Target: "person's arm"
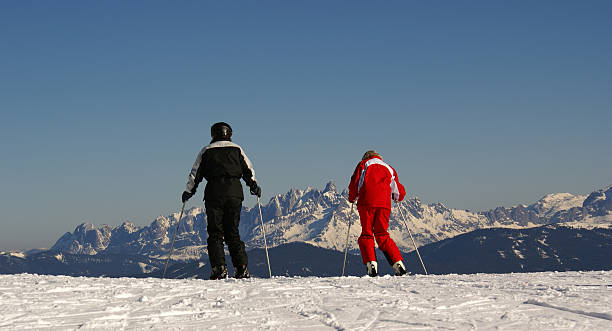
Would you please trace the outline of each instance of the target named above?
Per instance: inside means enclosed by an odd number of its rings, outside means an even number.
[[[394,174],[394,180],[397,188],[397,192],[393,192],[392,194],[393,196],[393,200],[397,201],[401,201],[405,198],[406,192],[404,187],[399,181],[397,173],[393,168]]]
[[[251,162],[242,149],[240,149],[241,155],[240,159],[242,171],[242,178],[250,189],[250,194],[258,196],[256,197],[261,197],[261,187],[257,183],[253,166]]]
[[[358,196],[358,186],[360,178],[361,168],[362,163],[360,162],[356,167],[350,181],[349,186],[349,199],[348,197],[349,202],[354,203],[356,200]]]
[[[189,175],[187,183],[186,188],[182,195],[182,201],[185,202],[191,198],[195,193],[199,184],[202,180],[204,171],[203,170],[205,166],[204,161],[204,156],[206,149],[202,149],[199,153],[193,165]]]

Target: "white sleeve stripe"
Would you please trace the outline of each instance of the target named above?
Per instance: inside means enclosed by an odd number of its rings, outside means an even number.
[[[376,164],[381,165],[387,168],[391,175],[391,181],[390,185],[392,192],[392,193],[399,194],[399,190],[395,181],[395,177],[393,169],[387,164],[381,160],[377,158],[373,158],[366,162],[364,168],[361,173],[360,175],[358,189],[358,194],[364,182],[367,168],[372,164]]]
[[[193,193],[192,190],[195,186],[195,179],[196,175],[201,163],[203,153],[204,153],[207,148],[205,146],[199,153],[195,161],[188,177],[188,181],[186,187],[186,191]]]
[[[252,176],[251,179],[252,181],[256,181],[254,168],[250,160],[246,155],[240,146],[238,146],[244,159],[247,166],[251,172]]]

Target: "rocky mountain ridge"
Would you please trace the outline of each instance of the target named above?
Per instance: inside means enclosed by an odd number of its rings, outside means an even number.
[[[549,194],[530,206],[521,205],[509,208],[500,207],[484,212],[475,213],[466,210],[450,209],[439,203],[426,204],[416,197],[410,198],[400,205],[409,222],[404,224],[396,206],[393,206],[389,232],[402,251],[411,251],[413,247],[405,225],[410,226],[418,245],[436,242],[478,229],[502,227],[511,228],[525,228],[554,223],[566,223],[581,227],[595,226],[609,228],[612,223],[612,186],[587,195],[574,195],[567,193]],[[305,242],[319,247],[337,250],[344,250],[347,231],[351,221],[349,247],[355,253],[358,249],[356,239],[360,233],[356,209],[351,214],[351,205],[347,200],[347,191],[338,192],[333,182],[329,182],[322,191],[314,188],[292,189],[284,194],[274,196],[262,209],[268,245],[272,247],[293,242]],[[83,223],[74,230],[63,235],[51,249],[72,254],[117,254],[142,255],[154,258],[167,254],[179,214],[175,213],[165,217],[159,216],[149,226],[139,227],[127,222],[115,227],[105,225],[99,226]],[[199,258],[206,250],[206,218],[204,208],[195,207],[187,210],[180,223],[173,257],[180,259]],[[248,249],[264,247],[258,208],[244,208],[241,215],[240,233]]]

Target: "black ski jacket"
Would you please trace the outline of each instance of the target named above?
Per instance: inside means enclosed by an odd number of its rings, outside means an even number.
[[[240,180],[241,177],[250,188],[256,185],[255,173],[252,164],[240,146],[230,141],[215,141],[203,148],[198,154],[188,178],[186,190],[191,193],[195,193],[198,186],[204,177],[207,181],[204,197],[205,200],[226,197],[236,197],[242,200],[244,199],[243,189]]]

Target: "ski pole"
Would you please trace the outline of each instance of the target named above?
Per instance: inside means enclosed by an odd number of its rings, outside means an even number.
[[[271,279],[272,275],[271,270],[267,244],[265,231],[264,226],[262,213],[261,208],[260,198],[258,197],[257,196],[258,206],[259,210],[263,236],[265,249],[266,256],[269,273],[269,276]]]
[[[164,279],[168,265],[170,259],[172,254],[173,248],[175,241],[176,235],[179,229],[180,221],[182,217],[184,211],[185,205],[186,202],[183,202],[182,208],[177,222],[177,226],[173,236],[169,253],[168,258],[165,264],[164,273],[163,271],[162,279]]]
[[[401,209],[401,205],[396,201],[396,204],[401,215],[405,225],[409,233],[411,240],[413,244],[418,257],[426,275],[428,275],[428,273],[426,269],[422,259],[415,242],[413,238],[412,234],[407,224],[406,219]]]
[[[351,217],[353,213],[354,202],[351,205],[351,210],[349,216],[349,222],[347,234],[346,244],[345,249],[343,266],[342,271],[342,275],[340,276],[344,276],[345,271],[345,267],[348,249],[349,238],[351,223]]]

